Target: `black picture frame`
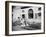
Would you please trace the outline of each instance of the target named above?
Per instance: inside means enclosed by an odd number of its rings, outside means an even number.
[[[45,34],[45,3],[41,3],[33,2],[26,2],[14,1],[5,1],[5,34],[6,36],[13,36],[24,35],[28,35],[39,34]],[[12,34],[10,35],[9,32],[9,3],[21,3],[32,4],[39,4],[44,5],[44,32],[40,33],[33,33],[21,34]]]

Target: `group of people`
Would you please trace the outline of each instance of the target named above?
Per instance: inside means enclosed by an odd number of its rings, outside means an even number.
[[[25,17],[24,19],[19,17],[18,18],[18,19],[22,25],[20,26],[27,26],[27,22]]]

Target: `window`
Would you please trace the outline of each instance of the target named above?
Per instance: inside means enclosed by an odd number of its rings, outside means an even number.
[[[41,7],[39,7],[38,10],[41,10]]]
[[[38,16],[41,16],[41,13],[38,13]]]
[[[22,14],[22,18],[25,18],[25,14]]]

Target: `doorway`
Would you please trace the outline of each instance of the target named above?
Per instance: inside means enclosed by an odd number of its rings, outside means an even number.
[[[28,17],[29,19],[33,18],[33,10],[31,9],[29,9],[28,13]]]

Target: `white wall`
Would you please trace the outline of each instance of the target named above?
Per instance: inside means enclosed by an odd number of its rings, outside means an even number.
[[[33,10],[33,16],[34,14],[33,18],[36,22],[35,17],[35,13],[39,13],[38,8],[40,7],[34,7],[34,6],[29,8],[21,9],[21,7],[17,6],[19,7],[14,7],[13,12],[13,21],[14,23],[17,19],[18,21],[18,17],[22,18],[22,14],[25,14],[26,19],[31,22],[32,21],[34,21],[28,18],[28,10],[31,9]],[[21,11],[24,10],[24,12]]]

